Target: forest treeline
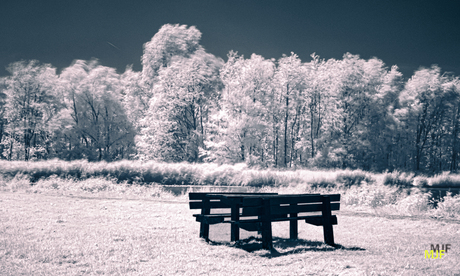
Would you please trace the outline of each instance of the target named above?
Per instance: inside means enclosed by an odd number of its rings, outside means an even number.
[[[406,80],[395,65],[389,68],[377,57],[366,60],[346,52],[342,59],[322,59],[313,53],[309,62],[303,62],[294,53],[277,59],[266,59],[256,53],[247,58],[230,51],[227,62],[205,51],[200,44],[201,32],[194,27],[166,24],[144,46],[141,71],[137,72],[128,67],[121,75],[113,68],[100,65],[97,60],[77,60],[59,73],[51,64],[42,64],[37,61],[21,61],[10,64],[8,68],[10,75],[0,79],[0,158],[9,160],[84,159],[91,161],[129,159],[152,160],[171,162],[213,162],[223,164],[245,163],[251,166],[283,168],[288,167],[345,168],[378,171],[395,170],[434,174],[444,171],[457,171],[459,162],[460,82],[458,77],[443,73],[439,67],[421,68]]]

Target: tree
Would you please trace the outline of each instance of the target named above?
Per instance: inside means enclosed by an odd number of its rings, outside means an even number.
[[[158,75],[161,68],[167,67],[170,63],[173,57],[178,56],[189,58],[195,51],[202,49],[201,45],[199,43],[201,36],[201,32],[193,26],[165,24],[159,30],[152,38],[151,41],[144,44],[144,53],[141,60],[142,62],[142,82],[150,89],[152,89],[155,82],[155,79]]]
[[[387,70],[383,62],[374,58],[366,61],[348,53],[344,55],[343,59],[329,63],[328,70],[330,85],[327,86],[330,102],[327,117],[328,125],[327,130],[329,134],[322,146],[321,158],[325,158],[329,155],[331,160],[326,162],[334,167],[353,168],[367,166],[369,170],[374,161],[372,153],[376,151],[373,144],[369,142],[377,136],[371,130],[376,124],[381,126],[387,111],[383,104],[383,99],[388,91],[384,90],[386,80]]]
[[[327,145],[331,138],[331,131],[335,124],[334,119],[337,114],[337,106],[338,108],[335,86],[337,83],[333,73],[336,67],[336,60],[332,59],[327,61],[322,60],[315,54],[311,54],[312,60],[308,63],[303,64],[304,70],[304,92],[302,98],[304,111],[301,114],[299,124],[299,131],[295,149],[298,153],[298,164],[303,165],[318,165],[317,159],[321,159],[321,153],[318,155],[320,151],[327,154]],[[324,164],[320,166],[328,166]]]
[[[227,63],[220,69],[220,76],[224,86],[220,100],[219,108],[213,115],[211,127],[212,131],[207,144],[209,148],[208,160],[224,163],[246,162],[250,164],[265,165],[273,162],[271,151],[273,138],[271,134],[272,120],[271,112],[273,96],[271,84],[275,67],[274,62],[253,54],[250,59],[245,59],[234,52],[230,52]]]
[[[411,145],[413,151],[412,158],[413,170],[418,171],[425,170],[431,167],[431,172],[439,171],[442,167],[442,163],[443,140],[447,134],[446,121],[453,115],[447,116],[453,108],[452,103],[455,103],[457,95],[453,91],[450,86],[445,85],[448,81],[447,77],[441,74],[441,69],[435,65],[428,69],[423,68],[415,72],[410,80],[406,84],[404,89],[399,98],[402,107],[397,110],[397,116],[403,124],[406,130],[407,140],[406,146]],[[436,158],[435,151],[438,151],[439,158]],[[437,164],[441,164],[440,168]]]
[[[10,64],[7,69],[11,76],[7,77],[5,81],[6,87],[4,91],[6,95],[6,119],[8,123],[6,130],[10,139],[8,159],[13,159],[13,145],[15,142],[19,144],[21,148],[17,149],[16,158],[21,159],[28,160],[32,158],[43,158],[48,154],[50,149],[49,145],[53,131],[57,126],[53,122],[54,117],[61,107],[61,105],[56,94],[56,89],[55,85],[57,77],[55,68],[48,64],[39,64],[37,60],[27,62],[23,61]]]
[[[95,60],[88,62],[77,60],[69,67],[63,70],[60,76],[65,91],[66,105],[66,114],[62,114],[62,118],[67,122],[62,130],[64,141],[63,143],[68,150],[63,152],[67,159],[84,158],[91,160],[104,160],[108,161],[125,158],[131,151],[134,145],[134,129],[127,116],[121,102],[122,88],[119,75],[115,71],[115,69],[99,65]]]
[[[449,124],[451,130],[450,151],[450,171],[455,173],[458,169],[458,154],[460,151],[459,144],[458,139],[459,141],[460,117],[460,78],[456,77],[444,84],[444,88],[446,92],[450,95],[449,99],[451,100],[448,103],[452,105],[450,117],[451,117]]]
[[[280,113],[276,114],[275,117],[278,124],[280,124],[282,133],[282,146],[279,150],[281,153],[281,166],[285,167],[290,166],[295,154],[295,142],[300,130],[299,120],[305,110],[305,95],[306,89],[305,76],[305,68],[296,54],[292,53],[291,56],[284,56],[278,60],[278,65],[274,77],[273,85],[276,92],[275,101],[277,101],[280,107]]]
[[[6,99],[7,95],[3,92],[6,88],[6,78],[0,78],[0,159],[4,159],[3,153],[5,145],[2,143],[5,132],[6,122],[7,124],[6,117]]]
[[[123,105],[129,120],[136,130],[136,134],[140,129],[140,122],[146,115],[148,111],[149,107],[149,102],[153,95],[152,91],[147,89],[143,84],[141,78],[142,77],[141,72],[137,72],[133,71],[131,67],[127,67],[126,71],[120,76],[120,84],[122,88],[122,103]]]
[[[367,143],[363,148],[364,152],[360,155],[363,156],[360,167],[367,170],[373,170],[378,171],[391,170],[400,165],[394,160],[402,157],[402,150],[396,142],[400,137],[398,121],[394,116],[394,110],[399,104],[398,98],[403,88],[402,74],[398,70],[398,66],[392,66],[390,70],[386,70],[383,63],[375,63],[376,67],[382,69],[380,76],[375,84],[375,93],[370,99],[370,107],[369,112],[364,121],[366,127],[361,138]]]
[[[206,132],[205,127],[210,107],[212,107],[217,99],[220,88],[220,82],[218,74],[222,61],[200,49],[188,57],[178,56],[172,57],[169,66],[159,69],[158,81],[153,90],[154,95],[150,102],[149,112],[142,122],[141,131],[137,140],[140,157],[147,159],[158,159],[168,161],[184,161],[195,162],[200,161],[199,154],[203,148]]]

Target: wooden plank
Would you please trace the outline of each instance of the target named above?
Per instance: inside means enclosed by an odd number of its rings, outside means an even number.
[[[203,200],[206,196],[210,194],[213,194],[218,195],[216,194],[223,195],[240,194],[240,193],[222,192],[190,192],[189,195],[189,200]]]
[[[322,215],[317,215],[319,216],[310,216],[305,218],[305,222],[309,224],[311,224],[317,226],[322,226],[323,224],[323,219]],[[336,215],[332,215],[331,218],[331,224],[333,225],[337,225],[338,223]]]
[[[322,204],[306,204],[304,205],[290,206],[286,205],[280,206],[271,206],[271,214],[289,214],[293,213],[312,212],[318,212],[322,211]],[[260,207],[243,207],[243,210],[241,216],[259,216],[263,214],[263,209]],[[331,203],[331,210],[335,211],[340,210],[340,203]]]
[[[230,208],[230,206],[220,201],[210,201],[209,204],[209,208],[214,209],[221,209]],[[190,201],[189,204],[189,208],[192,209],[201,209],[205,206],[204,205],[202,201]]]
[[[279,204],[302,203],[306,203],[313,202],[321,202],[321,198],[319,194],[288,195],[279,195],[275,193],[189,193],[189,200],[198,200],[198,202],[202,200],[206,197],[212,196],[216,195],[216,198],[220,198],[220,196],[228,196],[228,198],[237,197],[241,197],[245,199],[243,201],[244,205],[242,206],[254,206],[261,205],[261,200],[262,200],[260,196],[273,197],[272,204],[276,205]],[[340,194],[334,194],[332,195],[324,195],[326,196],[330,196],[331,202],[340,201]]]
[[[206,196],[211,194],[216,195],[275,195],[278,193],[256,193],[228,192],[190,192],[189,195],[189,200],[201,200],[205,198]]]
[[[221,216],[216,217],[212,217],[204,215],[197,215],[196,217],[196,221],[198,221],[202,223],[202,224],[213,225],[211,224],[216,224],[224,222],[225,217]]]
[[[277,196],[277,197],[272,199],[271,204],[272,205],[286,204],[297,203],[312,203],[321,202],[321,195],[319,194],[297,194],[289,195],[291,194],[285,195],[282,194]]]
[[[262,206],[263,204],[263,200],[267,198],[267,199],[270,198],[270,199],[278,197],[279,196],[281,196],[277,194],[267,194],[263,195],[250,195],[241,197],[242,201],[242,206],[245,207],[258,206]],[[234,196],[229,196],[229,198],[233,197]]]
[[[232,205],[237,204],[241,204],[244,198],[257,198],[275,196],[278,194],[274,193],[233,193],[231,194],[210,194],[206,195],[207,198],[219,200],[225,204]]]
[[[307,223],[319,226],[323,225],[322,224],[322,215],[317,215],[319,216],[300,216],[296,217],[274,218],[273,217],[272,222],[291,221],[292,220],[303,220],[310,221]],[[334,215],[332,215],[331,218],[331,224],[337,224],[337,217]],[[316,224],[312,223],[308,223],[311,221],[317,223],[315,222],[319,222]]]
[[[306,204],[304,205],[298,205],[292,206],[288,205],[284,206],[279,206],[277,205],[271,206],[271,214],[288,214],[293,213],[314,212],[319,212],[323,210],[323,204]],[[340,209],[340,203],[331,203],[330,205],[330,209],[335,211]]]
[[[288,221],[295,220],[306,220],[306,223],[312,224],[318,226],[322,226],[322,215],[317,215],[313,216],[308,216],[288,217],[271,217],[271,221],[274,222]],[[261,222],[263,221],[259,218],[257,219],[247,219],[239,220],[239,223],[254,223]],[[337,219],[336,215],[332,215],[331,218],[331,224],[336,225],[337,223]],[[227,221],[231,223],[236,223],[233,221]]]
[[[267,195],[266,197],[254,196],[247,196],[243,197],[242,206],[248,206],[246,207],[257,206],[261,206],[263,198],[271,198],[271,205],[287,204],[296,203],[321,203],[322,199],[320,194],[288,194],[286,195],[280,194],[276,195]],[[331,199],[331,202],[340,201],[340,194],[336,194],[332,195],[329,195]]]
[[[215,213],[217,214],[213,214],[205,215],[208,217],[231,217],[231,214],[229,213]],[[204,215],[198,214],[193,214],[194,217],[202,216]]]
[[[205,195],[205,193],[195,193],[191,192],[187,195],[189,195],[189,200],[200,200],[204,199]]]
[[[310,194],[288,195],[283,195],[281,194],[271,200],[271,205],[288,204],[295,203],[299,204],[304,203],[322,203],[322,195],[318,194]],[[331,202],[340,201],[340,194],[335,194],[333,195],[327,195],[331,198]]]

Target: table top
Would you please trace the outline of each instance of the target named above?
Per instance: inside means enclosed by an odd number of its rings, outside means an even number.
[[[240,204],[242,203],[244,199],[265,199],[270,198],[287,197],[310,196],[320,196],[320,194],[284,194],[268,193],[262,194],[264,193],[245,193],[237,194],[239,193],[224,194],[218,193],[214,194],[210,193],[205,196],[210,199],[219,199],[226,204],[233,205]]]
[[[230,194],[224,194],[218,193],[212,194],[214,193],[210,193],[206,195],[206,197],[218,199],[216,198],[247,198],[245,197],[252,198],[263,198],[284,197],[306,196],[310,195],[311,196],[318,196],[321,194],[287,194],[267,193],[266,194],[260,193],[244,193],[238,194],[240,193]]]

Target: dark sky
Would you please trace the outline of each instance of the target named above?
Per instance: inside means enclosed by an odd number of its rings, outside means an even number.
[[[7,74],[5,67],[13,61],[34,59],[54,65],[59,69],[70,65],[74,59],[98,58],[103,65],[115,67],[122,73],[128,64],[133,64],[135,70],[141,70],[140,61],[144,43],[150,40],[160,27],[166,23],[194,25],[203,33],[201,43],[207,51],[226,60],[227,52],[234,50],[249,57],[253,52],[267,58],[278,58],[291,52],[298,54],[303,61],[309,61],[311,53],[315,52],[323,58],[341,58],[344,53],[358,54],[363,58],[377,57],[390,66],[396,63],[407,78],[420,66],[428,67],[436,63],[444,70],[460,76],[460,1],[402,1],[362,1],[344,0],[338,1],[256,0],[183,0],[148,1],[124,0],[35,0],[0,0],[0,77]]]

